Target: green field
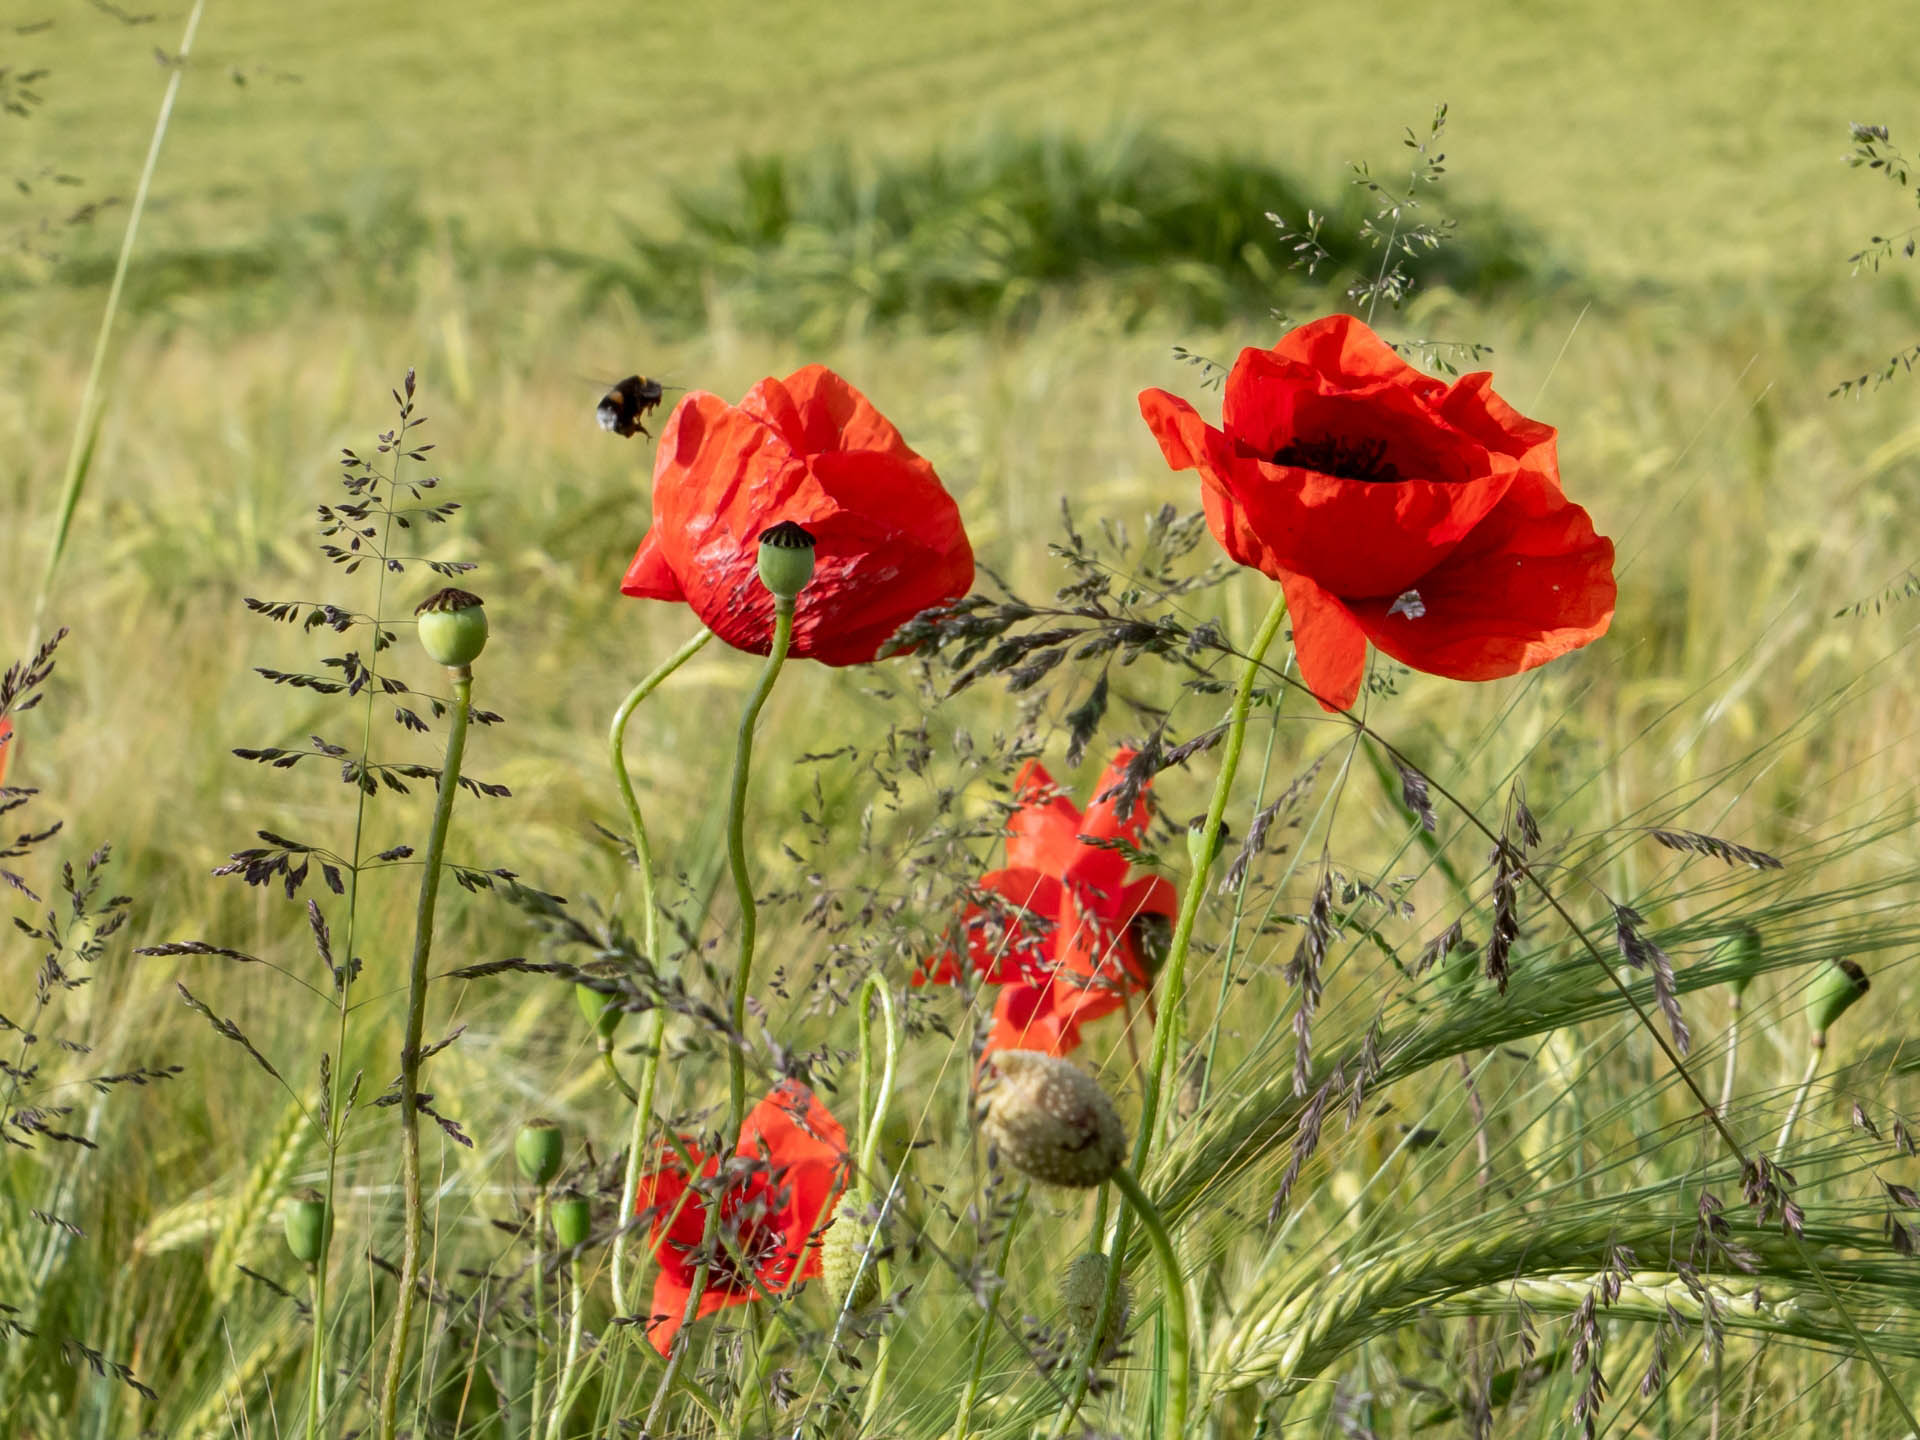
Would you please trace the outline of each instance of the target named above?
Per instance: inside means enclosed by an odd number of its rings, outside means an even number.
[[[1350,273],[1300,277],[1261,212],[1268,182],[1351,220],[1350,162],[1388,179],[1444,100],[1453,284],[1421,286],[1384,334],[1487,344],[1500,393],[1558,429],[1565,485],[1619,546],[1620,609],[1605,640],[1530,676],[1475,687],[1406,674],[1367,719],[1495,828],[1517,781],[1542,822],[1558,894],[1611,958],[1610,896],[1639,909],[1680,973],[1700,1083],[1717,1097],[1727,1046],[1729,933],[1755,927],[1767,970],[1747,993],[1731,1129],[1768,1151],[1807,1063],[1803,998],[1820,965],[1851,954],[1874,982],[1822,1057],[1792,1158],[1817,1264],[1741,1204],[1739,1170],[1563,921],[1529,897],[1513,988],[1406,972],[1445,924],[1488,930],[1488,840],[1447,804],[1429,842],[1347,729],[1292,701],[1254,716],[1232,828],[1323,758],[1281,847],[1202,911],[1184,1026],[1212,1078],[1143,1177],[1175,1219],[1210,1435],[1574,1435],[1573,1316],[1615,1244],[1635,1278],[1601,1316],[1605,1435],[1902,1437],[1920,1389],[1913,1265],[1881,1227],[1920,1174],[1893,1127],[1918,1105],[1904,1015],[1915,997],[1914,605],[1894,600],[1920,554],[1920,375],[1828,394],[1920,339],[1920,273],[1905,259],[1851,275],[1851,254],[1916,222],[1913,189],[1846,166],[1849,122],[1883,123],[1913,153],[1920,9],[1508,3],[1457,8],[1029,5],[285,7],[208,2],[171,118],[109,349],[98,434],[47,617],[72,628],[43,707],[22,715],[7,784],[40,788],[29,821],[66,823],[21,872],[42,896],[100,844],[131,917],[45,1029],[38,1086],[98,1148],[10,1146],[0,1180],[0,1435],[303,1435],[310,1324],[266,1283],[304,1285],[279,1236],[284,1196],[327,1179],[327,1155],[285,1090],[181,1003],[177,980],[238,1025],[310,1103],[337,1022],[327,1001],[264,969],[130,951],[191,937],[263,957],[324,988],[302,903],[208,874],[263,828],[351,847],[355,794],[309,765],[285,776],[230,753],[360,730],[338,701],[264,683],[253,668],[313,669],[327,638],[249,616],[242,596],[372,605],[370,574],[343,576],[315,553],[312,507],[337,497],[338,456],[392,424],[389,389],[417,368],[435,471],[464,508],[422,553],[470,562],[494,624],[475,699],[507,720],[476,733],[467,769],[514,794],[456,811],[452,854],[641,924],[604,737],[620,697],[696,628],[687,611],[620,598],[617,583],[647,525],[651,445],[603,434],[591,412],[606,383],[637,369],[726,397],[816,359],[863,388],[946,480],[984,565],[1030,599],[1062,585],[1060,499],[1089,536],[1111,521],[1134,549],[1159,507],[1198,508],[1193,476],[1168,473],[1135,405],[1146,385],[1220,404],[1172,346],[1224,360],[1341,301]],[[951,917],[953,866],[997,866],[1003,750],[1025,741],[1082,801],[1108,750],[1166,715],[1179,739],[1217,722],[1224,702],[1151,663],[1127,668],[1085,765],[1064,763],[1075,681],[1016,697],[905,659],[864,671],[789,668],[764,720],[751,799],[768,1031],[817,1062],[836,1115],[853,1125],[853,990],[880,967],[913,1021],[881,1155],[910,1196],[893,1234],[898,1339],[872,1435],[953,1434],[991,1270],[1008,1279],[980,1364],[974,1435],[1046,1434],[1059,1405],[1034,1359],[1062,1323],[1054,1272],[1092,1234],[1092,1204],[1036,1188],[1001,1261],[1010,1197],[970,1127],[968,997],[904,984]],[[44,70],[0,132],[0,339],[0,640],[24,654],[111,270],[186,12],[137,25],[51,0],[6,16],[0,80]],[[437,985],[428,1038],[469,1027],[431,1068],[438,1104],[477,1144],[426,1143],[438,1277],[418,1434],[520,1437],[531,1352],[517,1126],[549,1113],[607,1164],[627,1124],[565,986],[515,975]],[[364,974],[345,1052],[368,1086],[340,1154],[332,1350],[342,1398],[323,1434],[368,1427],[394,1285],[366,1257],[399,1253],[397,1112],[370,1106],[396,1070],[417,865],[371,874],[358,908]],[[722,995],[736,920],[722,834],[733,725],[756,662],[713,645],[638,714],[629,747],[671,909],[699,947],[671,960],[696,995]],[[1412,916],[1345,905],[1313,1034],[1323,1061],[1354,1050],[1377,1017],[1408,1049],[1354,1118],[1331,1118],[1281,1225],[1265,1219],[1298,1132],[1289,958],[1323,857],[1343,875],[1404,895]],[[801,1400],[740,1406],[743,1432],[852,1434],[876,1340],[826,1361],[833,1309],[815,1284],[757,1339]],[[657,1375],[610,1317],[603,1245],[587,1257],[594,1372],[560,1435],[634,1434]],[[1102,1433],[1155,1434],[1166,1404],[1160,1279],[1139,1245],[1129,1348],[1081,1419]],[[1760,1260],[1757,1278],[1709,1265],[1729,1330],[1717,1363],[1678,1268],[1705,1188]],[[449,886],[435,954],[445,967],[551,953],[520,910]],[[660,1115],[712,1128],[727,1096],[716,1040],[683,1018],[670,1026]],[[1154,851],[1182,878],[1181,822],[1207,805],[1217,754],[1160,777]],[[1248,643],[1272,585],[1244,572],[1173,607]],[[1135,1115],[1142,1039],[1106,1020],[1081,1055]],[[373,807],[361,853],[421,842],[432,782]],[[738,179],[772,156],[800,219],[754,238]],[[1784,858],[1758,873],[1653,845],[1650,826],[1707,832]],[[18,936],[0,982],[0,1015],[30,1028],[41,948]],[[865,926],[808,923],[824,893],[898,903]],[[379,726],[379,758],[438,764],[438,741]],[[163,1063],[178,1076],[98,1093],[85,1078]],[[72,1341],[131,1368],[156,1400],[94,1370]],[[736,1328],[695,1362],[723,1395]],[[400,617],[431,584],[413,572],[383,602]],[[959,277],[943,301],[915,285],[936,262]],[[1230,236],[1201,261],[1177,248],[1192,233]],[[1643,1397],[1639,1380],[1662,1345],[1669,1379]],[[437,683],[403,636],[401,674]],[[727,1431],[683,1404],[684,1432]]]

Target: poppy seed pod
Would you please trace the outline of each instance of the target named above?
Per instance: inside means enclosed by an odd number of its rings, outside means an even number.
[[[1749,926],[1743,926],[1730,937],[1728,945],[1730,956],[1742,966],[1742,971],[1729,982],[1732,1000],[1737,1007],[1755,977],[1763,957],[1763,946],[1758,932]]]
[[[784,521],[762,531],[758,537],[757,566],[760,579],[767,589],[778,598],[790,601],[796,598],[811,580],[815,569],[815,537],[800,525],[790,521]]]
[[[568,1190],[552,1202],[551,1213],[555,1234],[560,1246],[571,1248],[586,1244],[591,1228],[591,1207],[586,1197],[577,1191]]]
[[[578,1007],[584,1019],[594,1028],[599,1039],[604,1042],[610,1040],[624,1017],[624,1012],[616,999],[586,984],[575,984],[575,996]],[[602,961],[585,966],[586,971],[598,977],[612,978],[620,972],[618,962]]]
[[[1080,1254],[1068,1266],[1061,1280],[1060,1295],[1066,1319],[1076,1337],[1084,1344],[1091,1340],[1103,1300],[1109,1265],[1108,1256],[1100,1251]],[[1123,1275],[1118,1285],[1112,1310],[1096,1350],[1096,1360],[1107,1361],[1116,1354],[1124,1337],[1131,1309],[1131,1289]]]
[[[515,1143],[515,1157],[520,1172],[530,1183],[545,1187],[559,1174],[563,1163],[564,1139],[560,1126],[552,1119],[536,1118],[525,1123],[518,1132]]]
[[[456,669],[470,665],[483,650],[488,638],[488,623],[481,599],[470,592],[450,587],[436,592],[416,608],[419,638],[430,657],[443,666]]]
[[[1017,1171],[1045,1183],[1080,1189],[1104,1183],[1125,1161],[1126,1137],[1124,1125],[1110,1098],[1093,1078],[1068,1061],[1034,1051],[1005,1051],[988,1055],[978,1101],[981,1130],[995,1150]]]
[[[288,1248],[296,1260],[309,1267],[315,1267],[323,1261],[331,1240],[332,1216],[324,1196],[318,1190],[306,1188],[289,1195],[283,1210],[283,1221]]]
[[[1806,1015],[1819,1043],[1823,1043],[1827,1032],[1842,1014],[1866,993],[1870,987],[1869,979],[1861,967],[1850,960],[1838,959],[1828,965],[1815,980],[1809,990],[1806,1005]]]
[[[870,1227],[849,1215],[840,1215],[829,1227],[821,1243],[822,1275],[834,1304],[843,1305],[850,1311],[858,1312],[872,1305],[879,1295],[878,1267],[866,1255],[873,1233]]]
[[[1210,851],[1204,847],[1206,815],[1198,815],[1189,821],[1187,829],[1187,844],[1191,863],[1196,872],[1216,862],[1230,837],[1230,828],[1223,820],[1216,834]]]

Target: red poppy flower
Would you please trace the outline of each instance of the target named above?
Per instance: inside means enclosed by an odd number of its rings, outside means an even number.
[[[763,655],[771,648],[774,601],[757,577],[757,541],[762,531],[782,522],[796,522],[816,539],[814,576],[798,598],[790,654],[840,666],[872,661],[893,633],[920,611],[966,595],[974,575],[973,555],[956,505],[932,468],[862,394],[833,372],[813,364],[782,380],[764,379],[736,407],[705,391],[689,393],[670,416],[658,443],[653,488],[653,521],[621,585],[626,595],[687,603],[713,632],[736,648]]]
[[[785,1080],[747,1115],[722,1199],[718,1247],[695,1319],[756,1299],[762,1291],[776,1295],[820,1273],[818,1233],[829,1221],[847,1179],[848,1155],[845,1131],[807,1087]],[[694,1192],[676,1153],[668,1152],[671,1163],[641,1178],[636,1195],[636,1214],[651,1214],[651,1237],[658,1268],[647,1332],[656,1349],[666,1355],[682,1323],[706,1223],[705,1201]],[[704,1177],[717,1174],[717,1161],[688,1146]]]
[[[1244,349],[1225,384],[1222,430],[1206,425],[1189,404],[1161,390],[1142,392],[1140,409],[1173,469],[1199,469],[1210,528],[1232,558],[1274,577],[1284,587],[1303,679],[1327,710],[1349,707],[1359,694],[1367,642],[1415,669],[1458,679],[1483,680],[1517,674],[1591,642],[1607,630],[1614,610],[1613,546],[1560,490],[1553,428],[1520,415],[1495,394],[1484,371],[1448,385],[1409,366],[1356,317],[1338,314],[1301,326],[1268,351]]]
[[[1129,861],[1119,851],[1087,842],[1116,839],[1138,845],[1150,820],[1143,794],[1123,816],[1112,799],[1096,799],[1083,814],[1057,787],[1044,767],[1029,761],[1015,780],[1017,807],[1008,821],[1007,868],[985,874],[979,884],[986,903],[970,906],[962,919],[969,967],[990,984],[1002,985],[986,1050],[1028,1049],[1063,1055],[1081,1044],[1081,1026],[1123,1006],[1127,992],[1149,990],[1153,974],[1140,950],[1138,921],[1149,915],[1171,920],[1178,908],[1177,892],[1167,880],[1152,876],[1128,882]],[[950,952],[929,963],[921,982],[956,983],[962,974],[958,958]],[[1119,784],[1134,752],[1118,751],[1096,785],[1094,795],[1103,796]]]
[[[5,778],[13,746],[13,726],[10,716],[0,716],[0,785],[4,785]]]

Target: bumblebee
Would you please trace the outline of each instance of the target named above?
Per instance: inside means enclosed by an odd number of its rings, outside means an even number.
[[[631,437],[637,433],[652,437],[643,422],[644,416],[662,403],[666,387],[658,380],[634,374],[618,382],[600,401],[596,413],[598,422],[602,428],[624,437]]]

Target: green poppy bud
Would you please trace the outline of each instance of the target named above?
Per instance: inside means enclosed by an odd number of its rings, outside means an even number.
[[[283,1210],[283,1221],[287,1245],[296,1260],[308,1267],[316,1267],[323,1261],[331,1240],[332,1216],[323,1194],[313,1188],[306,1188],[289,1195]]]
[[[856,1313],[872,1305],[879,1295],[879,1280],[877,1266],[867,1252],[873,1233],[870,1227],[850,1215],[842,1214],[833,1221],[822,1240],[822,1276],[834,1303]]]
[[[470,665],[484,649],[488,636],[488,623],[481,599],[472,593],[449,587],[436,592],[416,608],[419,639],[431,658],[443,666],[456,669]]]
[[[1083,1189],[1104,1183],[1125,1161],[1126,1139],[1124,1123],[1110,1098],[1093,1078],[1068,1061],[1035,1051],[1003,1051],[988,1055],[978,1103],[981,1131],[1010,1166],[1037,1181]]]
[[[784,521],[760,532],[757,561],[760,578],[767,589],[778,598],[792,600],[804,589],[814,575],[816,538],[801,526],[791,521]]]
[[[1109,1264],[1108,1256],[1102,1252],[1081,1253],[1068,1266],[1062,1278],[1060,1292],[1064,1313],[1070,1328],[1083,1345],[1091,1339],[1103,1299]],[[1105,1362],[1117,1353],[1124,1338],[1131,1309],[1131,1288],[1123,1276],[1118,1285],[1113,1306],[1095,1354],[1098,1361]]]
[[[570,1249],[587,1243],[591,1229],[591,1207],[588,1199],[577,1191],[568,1190],[552,1202],[551,1212],[555,1235],[560,1245]]]
[[[564,1138],[560,1126],[552,1119],[536,1118],[525,1123],[518,1132],[515,1143],[516,1162],[523,1177],[532,1183],[544,1187],[558,1175],[563,1164]]]
[[[1203,846],[1207,816],[1199,815],[1190,820],[1187,830],[1187,844],[1191,863],[1196,873],[1217,861],[1230,836],[1230,828],[1223,819],[1210,852],[1204,851]]]
[[[1732,1000],[1737,1007],[1757,974],[1764,957],[1762,942],[1758,932],[1750,926],[1743,926],[1728,939],[1729,957],[1739,963],[1743,970],[1728,983]]]
[[[595,1030],[601,1042],[610,1041],[625,1015],[617,1000],[587,985],[575,984],[576,1002],[583,1017]],[[610,978],[618,974],[620,968],[617,962],[599,961],[584,967],[589,973]]]
[[[1826,966],[1809,989],[1806,1005],[1806,1015],[1819,1043],[1823,1043],[1827,1032],[1842,1014],[1866,993],[1870,987],[1869,979],[1862,968],[1850,960],[1838,959]]]

